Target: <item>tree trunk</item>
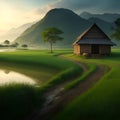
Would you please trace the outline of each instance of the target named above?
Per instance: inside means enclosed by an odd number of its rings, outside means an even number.
[[[53,52],[52,47],[52,42],[50,42],[50,48],[51,54]]]

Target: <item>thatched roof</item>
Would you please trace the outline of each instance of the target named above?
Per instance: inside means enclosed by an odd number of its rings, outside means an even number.
[[[95,24],[93,24],[93,25],[83,32],[77,39],[73,44],[73,45],[77,44],[81,45],[82,44],[96,44],[107,45],[111,45],[111,46],[115,45],[105,33]],[[104,39],[97,38],[93,38],[91,39],[92,38],[87,38],[87,39],[83,37],[92,29],[94,29],[95,26],[105,37]]]
[[[107,45],[112,45],[110,46],[115,45],[113,42],[107,39],[81,39],[81,40],[76,43],[80,45],[83,44],[94,44]]]

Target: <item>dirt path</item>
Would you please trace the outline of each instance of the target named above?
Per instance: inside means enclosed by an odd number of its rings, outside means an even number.
[[[97,70],[89,76],[77,86],[75,88],[68,91],[63,94],[60,94],[64,84],[62,84],[58,86],[51,91],[51,90],[45,94],[47,101],[44,105],[42,109],[38,110],[31,116],[26,120],[52,120],[53,116],[63,109],[65,105],[69,103],[71,101],[76,97],[87,91],[105,74],[104,67],[105,66],[100,65],[98,67],[97,65]],[[81,67],[82,67],[84,72],[86,72],[88,69],[85,65],[77,61],[71,60],[69,61],[72,61],[77,64]],[[67,60],[69,59],[65,58],[63,59],[67,59]]]

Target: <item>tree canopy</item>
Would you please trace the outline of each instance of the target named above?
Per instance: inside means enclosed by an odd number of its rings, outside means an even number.
[[[24,47],[22,48],[27,48],[29,46],[25,44],[24,44],[20,46]]]
[[[59,35],[63,33],[60,29],[53,27],[50,28],[48,28],[43,31],[42,36],[44,40],[44,42],[49,42],[50,44],[50,49],[52,54],[52,49],[53,43],[56,43],[56,41],[59,41],[64,39]]]
[[[5,45],[9,45],[10,43],[10,41],[9,40],[5,40],[4,43]]]
[[[116,25],[114,33],[112,35],[113,38],[117,40],[120,40],[120,18],[119,18],[115,21],[115,25]]]

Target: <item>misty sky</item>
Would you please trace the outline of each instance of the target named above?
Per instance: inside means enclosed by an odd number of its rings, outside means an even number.
[[[48,11],[53,8],[66,8],[70,9],[79,14],[84,11],[87,11],[93,13],[103,13],[107,12],[111,13],[120,13],[120,0],[0,0],[0,32],[1,34],[14,27],[17,27],[23,24],[31,22],[40,20],[46,13]]]

